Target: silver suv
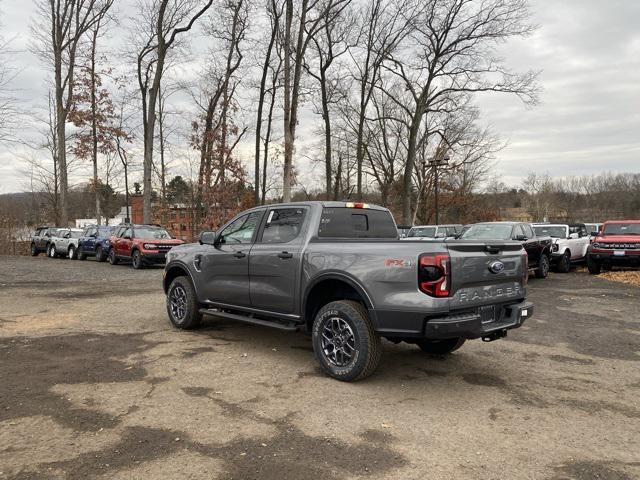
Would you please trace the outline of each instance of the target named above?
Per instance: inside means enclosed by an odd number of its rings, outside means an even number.
[[[70,259],[77,259],[78,244],[78,240],[82,234],[83,230],[76,228],[59,228],[50,239],[48,247],[47,254],[50,258],[62,257],[66,257]]]

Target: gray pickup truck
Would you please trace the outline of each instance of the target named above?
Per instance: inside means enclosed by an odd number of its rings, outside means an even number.
[[[473,241],[460,240],[400,242],[393,217],[387,209],[367,204],[343,202],[305,202],[256,207],[238,215],[216,232],[202,232],[199,243],[176,246],[168,254],[163,279],[168,314],[173,325],[182,329],[195,328],[205,314],[293,331],[303,329],[311,333],[314,352],[323,370],[334,378],[346,381],[362,379],[374,371],[380,359],[382,337],[396,343],[401,341],[416,344],[426,353],[447,354],[457,349],[468,339],[482,338],[486,342],[504,337],[508,329],[517,328],[533,313],[533,306],[525,301],[527,276],[526,255],[520,243],[511,241]]]

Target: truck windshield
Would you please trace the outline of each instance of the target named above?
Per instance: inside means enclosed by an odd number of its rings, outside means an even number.
[[[394,221],[389,211],[385,210],[361,209],[342,207],[323,208],[322,215],[318,232],[318,237],[329,238],[377,238],[394,239],[398,238],[398,232]]]
[[[409,232],[408,237],[427,237],[434,238],[436,235],[436,227],[413,227]]]
[[[135,237],[143,239],[170,239],[171,235],[164,229],[160,228],[144,227],[136,227],[134,230]]]
[[[553,238],[563,238],[563,239],[568,237],[567,231],[567,227],[561,226],[535,226],[534,229],[537,236],[549,236]]]
[[[507,224],[476,224],[470,226],[461,236],[462,239],[484,240],[507,240],[511,239],[512,226]]]
[[[640,235],[640,223],[613,223],[609,224],[606,224],[604,228],[604,235]]]

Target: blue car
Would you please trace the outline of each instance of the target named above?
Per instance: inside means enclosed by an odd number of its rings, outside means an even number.
[[[98,262],[104,262],[107,258],[108,253],[110,246],[110,238],[117,227],[91,225],[86,227],[82,235],[78,241],[78,249],[77,258],[80,260],[84,260],[89,256],[94,256]]]

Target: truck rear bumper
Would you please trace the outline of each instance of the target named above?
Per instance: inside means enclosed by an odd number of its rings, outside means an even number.
[[[522,302],[484,307],[479,307],[476,311],[460,313],[451,313],[440,316],[431,317],[415,312],[408,313],[402,312],[376,312],[376,318],[378,325],[377,332],[382,335],[390,337],[404,337],[438,339],[443,339],[457,337],[472,339],[490,336],[494,333],[520,327],[524,321],[533,315],[534,307],[531,303],[522,300]]]

